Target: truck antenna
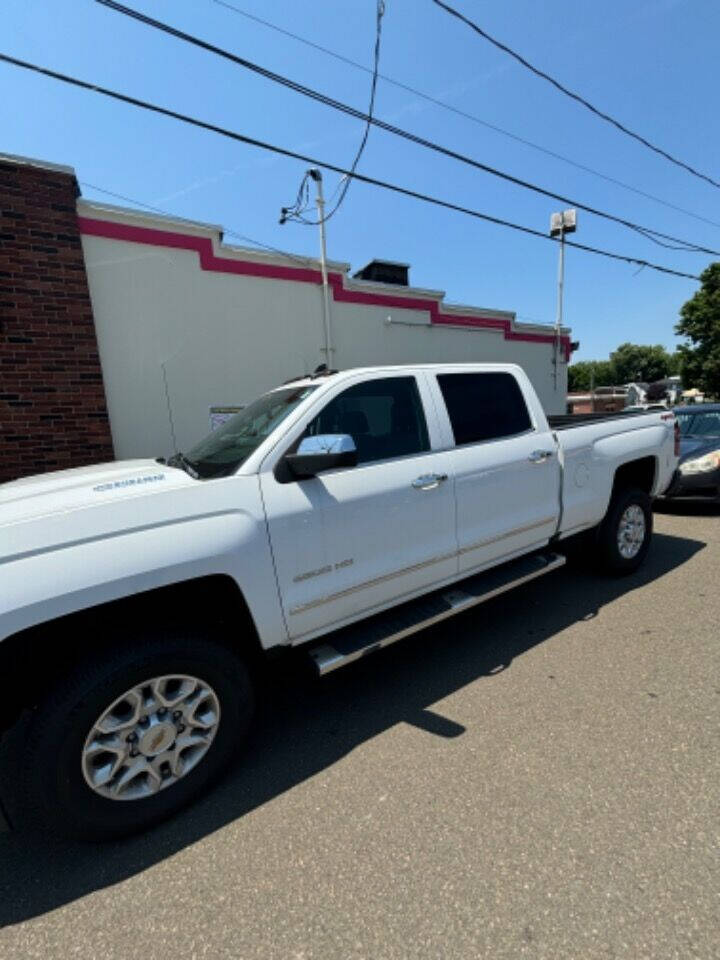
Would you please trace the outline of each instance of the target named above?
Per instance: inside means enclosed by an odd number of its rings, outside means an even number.
[[[170,429],[174,453],[177,454],[178,450],[174,426],[172,411],[168,385],[165,363],[161,362],[161,367],[163,375],[164,387],[167,406]]]

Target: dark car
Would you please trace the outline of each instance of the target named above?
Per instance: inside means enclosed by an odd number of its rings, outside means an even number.
[[[672,481],[665,494],[666,498],[698,498],[720,502],[720,404],[700,404],[673,408],[680,428],[680,461]]]

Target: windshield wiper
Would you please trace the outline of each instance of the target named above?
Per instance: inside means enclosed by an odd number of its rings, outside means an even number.
[[[182,469],[195,479],[200,479],[200,475],[197,470],[195,464],[190,460],[181,452],[178,452],[168,459],[167,466],[178,467]]]

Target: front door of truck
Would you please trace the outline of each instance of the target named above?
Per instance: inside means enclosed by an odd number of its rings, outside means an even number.
[[[321,411],[302,427],[303,435],[348,434],[355,440],[359,464],[298,481],[277,468],[277,463],[261,470],[260,480],[282,605],[291,638],[296,641],[372,612],[452,578],[457,570],[454,498],[448,451],[441,451],[433,404],[422,401],[430,395],[424,379],[411,375],[365,375],[354,384],[340,383]]]

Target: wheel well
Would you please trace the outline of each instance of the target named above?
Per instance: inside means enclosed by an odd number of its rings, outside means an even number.
[[[215,629],[228,647],[242,653],[253,665],[263,659],[263,652],[250,611],[238,585],[228,575],[212,575],[151,590],[74,613],[50,622],[38,625],[6,638],[0,645],[0,675],[10,678],[11,695],[0,704],[0,731],[8,727],[25,707],[30,708],[49,690],[53,678],[70,669],[88,653],[96,653],[112,641],[116,631],[141,621],[146,624],[161,620],[164,626],[174,624]],[[108,636],[103,634],[110,623],[114,631]]]
[[[649,456],[624,464],[618,468],[615,474],[613,488],[613,497],[620,489],[638,488],[650,495],[654,485],[657,465],[655,457]]]

